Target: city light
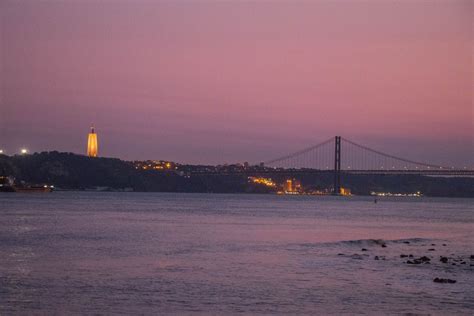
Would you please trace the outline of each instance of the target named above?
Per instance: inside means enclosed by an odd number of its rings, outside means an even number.
[[[255,177],[249,177],[249,180],[254,183],[259,184],[261,184],[270,187],[276,187],[276,183],[272,181],[273,180],[269,178]]]
[[[166,169],[178,169],[178,165],[176,163],[167,161],[155,160],[148,160],[146,161],[135,161],[134,163],[135,169],[150,170],[154,170],[163,171]]]
[[[0,154],[4,154],[4,153],[3,149],[0,149]]]
[[[382,192],[376,192],[372,191],[370,194],[373,196],[386,197],[420,197],[424,195],[419,191],[412,193],[400,193]]]
[[[24,155],[28,154],[28,149],[24,148],[23,147],[20,151],[21,154]]]
[[[345,196],[351,196],[352,194],[350,189],[348,188],[341,187],[340,190],[340,195]]]

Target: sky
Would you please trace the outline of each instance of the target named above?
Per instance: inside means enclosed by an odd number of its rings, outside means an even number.
[[[473,48],[473,1],[357,1],[130,1],[0,1],[0,148],[11,155],[24,146],[35,152],[55,150],[85,154],[88,130],[93,122],[99,137],[99,155],[127,159],[161,159],[192,163],[224,163],[265,161],[320,142],[337,135],[394,155],[437,164],[474,167]]]

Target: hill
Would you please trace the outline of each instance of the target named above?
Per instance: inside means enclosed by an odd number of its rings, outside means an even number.
[[[267,172],[266,177],[272,179],[278,185],[271,187],[250,181],[247,173],[229,175],[219,174],[219,168],[244,168],[239,165],[234,165],[222,167],[208,166],[178,165],[173,169],[158,170],[141,168],[142,162],[133,162],[112,158],[90,158],[86,156],[53,151],[23,155],[8,156],[0,154],[0,175],[15,177],[16,181],[35,184],[50,184],[60,189],[77,190],[111,190],[169,192],[204,192],[227,193],[268,193],[275,192],[283,186],[287,179],[296,179],[301,185],[304,192],[330,190],[332,183],[332,172],[300,174],[272,174]],[[420,191],[427,196],[466,197],[474,197],[474,178],[431,177],[415,175],[359,175],[343,174],[342,180],[343,186],[350,189],[354,194],[367,195],[374,191],[378,192],[409,193]],[[218,171],[211,175],[197,175],[191,171],[200,171],[204,169]]]

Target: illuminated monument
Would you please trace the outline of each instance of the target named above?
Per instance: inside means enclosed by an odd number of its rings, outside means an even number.
[[[97,157],[98,155],[98,143],[97,134],[96,134],[93,126],[91,127],[91,131],[88,135],[87,155],[87,156],[92,157]]]

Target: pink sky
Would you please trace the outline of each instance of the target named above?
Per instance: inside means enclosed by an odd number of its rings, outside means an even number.
[[[474,166],[474,119],[473,108],[472,19],[473,5],[472,1],[235,1],[1,1],[0,6],[0,78],[1,82],[0,147],[12,154],[24,145],[35,151],[56,150],[84,153],[89,125],[93,121],[99,134],[100,155],[130,159],[167,159],[183,162],[202,162],[217,163],[243,161],[259,162],[317,143],[336,134],[387,152],[413,159],[436,163]]]

